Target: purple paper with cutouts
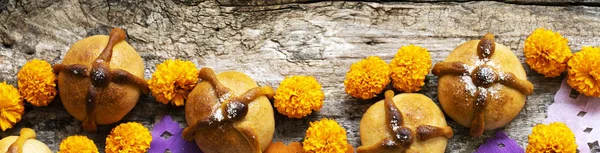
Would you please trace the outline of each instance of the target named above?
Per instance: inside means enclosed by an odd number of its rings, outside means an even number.
[[[544,121],[545,125],[552,122],[563,122],[574,132],[579,151],[583,153],[591,152],[588,143],[592,143],[600,140],[600,98],[589,97],[572,91],[572,88],[570,87],[565,79],[562,83],[560,88],[554,98],[554,103],[548,107],[548,116]]]
[[[497,131],[494,136],[487,139],[485,143],[480,146],[479,147],[475,153],[524,153],[524,149],[521,146],[520,147],[516,141],[508,137],[504,132],[500,131]]]
[[[150,145],[149,153],[164,153],[167,149],[173,153],[203,153],[194,142],[190,142],[186,141],[182,138],[182,134],[183,128],[180,127],[178,123],[172,120],[171,116],[165,114],[159,122],[155,124],[153,129],[151,133],[153,138],[153,139]],[[171,133],[171,136],[167,138],[163,138],[162,135],[166,132]]]

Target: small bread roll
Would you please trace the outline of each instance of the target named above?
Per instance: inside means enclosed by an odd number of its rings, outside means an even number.
[[[441,105],[447,115],[460,124],[471,128],[469,133],[473,136],[481,136],[484,129],[489,130],[498,128],[506,124],[516,117],[525,104],[526,96],[533,92],[533,85],[527,81],[526,74],[523,67],[517,58],[508,47],[495,43],[493,35],[488,33],[480,40],[475,40],[469,41],[459,46],[453,51],[448,56],[444,61],[436,64],[432,70],[433,74],[439,76],[438,81],[438,98]]]
[[[200,77],[203,81],[198,84],[190,93],[185,108],[186,119],[188,126],[184,130],[183,135],[186,140],[195,140],[200,149],[206,153],[260,153],[267,149],[272,140],[275,125],[273,110],[270,102],[268,98],[272,98],[274,94],[272,87],[259,87],[255,81],[248,76],[240,72],[233,71],[225,72],[215,75],[212,69],[208,68],[204,68],[200,70]]]
[[[0,153],[19,153],[21,152],[18,151],[22,149],[22,153],[52,153],[52,152],[49,147],[45,144],[35,139],[35,132],[31,129],[27,128],[23,128],[21,131],[21,136],[9,136],[4,138],[0,140]],[[10,147],[10,152],[9,150]]]
[[[446,148],[448,138],[452,137],[453,133],[451,128],[447,124],[444,115],[435,103],[429,98],[421,94],[409,93],[405,93],[394,96],[394,92],[390,90],[385,92],[385,100],[382,100],[372,105],[363,116],[360,123],[360,133],[362,146],[357,149],[357,153],[392,153],[405,152],[410,153],[414,152],[443,153]]]
[[[58,73],[57,84],[61,101],[68,113],[78,120],[82,122],[83,129],[88,132],[95,132],[98,125],[102,125],[111,124],[119,121],[135,107],[142,91],[147,91],[147,85],[144,79],[144,63],[141,57],[131,45],[124,41],[126,33],[123,29],[116,28],[111,31],[110,36],[102,35],[91,36],[76,42],[68,51],[62,60],[63,63],[54,65],[54,70]]]

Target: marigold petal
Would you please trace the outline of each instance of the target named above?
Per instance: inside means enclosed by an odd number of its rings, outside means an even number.
[[[600,97],[600,61],[600,48],[586,46],[580,51],[574,54],[572,58],[568,62],[568,74],[567,83],[574,89],[583,94],[587,96],[596,97]]]
[[[577,146],[574,133],[563,123],[559,122],[554,122],[547,125],[545,124],[539,124],[534,127],[531,134],[529,136],[529,143],[526,149],[526,153],[547,153],[554,152],[575,153],[577,149]]]
[[[425,83],[424,81],[432,65],[431,66],[432,61],[429,52],[425,48],[418,46],[410,45],[401,47],[395,55],[390,64],[391,72],[391,79],[393,83],[393,87],[398,90],[402,92],[418,92]]]
[[[3,131],[12,128],[13,125],[20,121],[22,116],[24,112],[24,108],[22,100],[18,90],[14,87],[3,82],[4,83],[0,83],[0,128]]]
[[[305,152],[310,153],[345,153],[348,149],[348,145],[346,133],[345,129],[343,128],[334,120],[324,118],[319,121],[313,122],[310,123],[310,126],[306,132],[306,136],[303,143],[303,147]]]
[[[184,98],[181,94],[177,94],[173,100],[172,99],[172,103],[176,106],[183,106],[184,104]]]
[[[74,135],[76,136],[70,136],[64,139],[60,144],[59,149],[60,149],[58,153],[99,153],[98,149],[94,142],[91,140],[86,136]]]
[[[525,41],[524,51],[526,59],[526,63],[535,71],[548,77],[555,77],[560,75],[567,67],[567,61],[571,58],[572,54],[570,49],[567,43],[569,41],[557,32],[556,33],[550,30],[547,30],[543,28],[538,28],[532,32],[532,33]]]
[[[274,105],[280,113],[287,116],[291,118],[301,118],[310,114],[313,110],[316,111],[320,110],[323,104],[324,98],[324,93],[321,86],[315,78],[311,76],[292,76],[290,77],[286,77],[280,84],[276,91],[276,95],[274,97]]]
[[[374,97],[378,94],[382,92],[385,87],[391,82],[390,78],[391,70],[389,65],[384,61],[380,58],[376,56],[371,56],[358,62],[351,65],[350,69],[346,75],[346,79],[344,81],[345,91],[350,95],[356,98],[365,99],[370,99]]]
[[[184,98],[188,95],[182,95],[190,92],[194,88],[198,81],[198,75],[199,71],[193,63],[189,61],[177,60],[167,60],[157,66],[156,71],[152,75],[151,81],[148,81],[148,86],[151,91],[153,96],[160,102],[167,105],[170,101],[174,105],[179,106],[183,106],[185,100],[174,98]]]
[[[54,73],[51,65],[46,61],[37,59],[34,59],[27,62],[21,69],[17,74],[19,91],[25,100],[35,106],[46,106],[54,99],[57,94],[56,83],[55,84],[56,77]]]
[[[152,141],[152,137],[148,129],[143,126],[142,124],[134,122],[130,122],[126,123],[123,123],[113,129],[106,139],[106,144],[105,149],[106,153],[124,153],[122,152],[131,153],[143,153],[147,151],[150,146],[150,142]]]

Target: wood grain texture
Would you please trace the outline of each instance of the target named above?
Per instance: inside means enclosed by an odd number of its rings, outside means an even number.
[[[474,0],[216,0],[222,6],[266,6],[271,5],[294,4],[299,4],[317,2],[347,1],[354,2],[403,2],[426,3],[453,2],[469,2]],[[493,1],[509,3],[514,4],[539,5],[557,6],[574,5],[596,6],[600,5],[600,1],[590,0],[491,0]],[[198,4],[196,3],[202,0],[190,0],[186,1],[189,4]]]
[[[579,5],[559,6],[525,5],[497,2],[349,2],[339,1],[290,3],[282,4],[276,3],[258,6],[238,5],[227,6],[224,2],[237,2],[246,0],[177,0],[169,1],[123,0],[119,1],[107,0],[54,0],[32,1],[0,0],[0,48],[0,80],[16,85],[16,74],[25,62],[34,58],[42,59],[58,64],[71,45],[82,38],[97,34],[107,34],[112,27],[123,27],[128,33],[127,41],[132,44],[145,61],[145,78],[149,79],[156,65],[167,59],[175,58],[193,61],[199,68],[206,66],[214,68],[216,72],[235,70],[246,73],[263,85],[277,86],[287,75],[314,75],[322,85],[326,95],[324,108],[304,119],[290,119],[276,113],[276,131],[274,140],[287,142],[302,141],[309,122],[325,117],[336,119],[347,130],[348,140],[355,147],[360,146],[359,123],[363,113],[375,102],[383,98],[365,101],[352,98],[344,92],[343,80],[350,64],[368,56],[380,56],[389,62],[400,46],[411,44],[423,46],[430,51],[434,63],[441,61],[458,45],[472,39],[477,39],[487,32],[496,34],[496,41],[509,47],[519,58],[526,70],[528,78],[536,88],[517,118],[502,129],[522,146],[527,146],[527,137],[534,125],[542,122],[564,75],[556,78],[546,78],[534,72],[524,63],[523,50],[524,40],[536,27],[545,27],[559,32],[569,39],[569,45],[574,52],[585,46],[600,46],[600,8],[587,6],[585,1],[573,1]],[[48,107],[27,107],[23,120],[12,129],[1,133],[0,137],[17,134],[20,128],[29,127],[36,130],[40,140],[56,151],[61,140],[68,136],[76,134],[89,135],[103,151],[106,136],[116,124],[99,127],[98,133],[84,133],[80,128],[80,122],[70,116],[57,99]],[[152,129],[152,125],[164,114],[173,115],[173,119],[184,125],[184,109],[157,103],[152,96],[143,96],[135,108],[121,122],[137,121]],[[449,124],[454,130],[455,136],[449,140],[447,152],[472,152],[496,131],[486,131],[483,137],[475,138],[468,136],[468,130],[447,118]],[[437,78],[430,74],[427,83],[421,92],[437,102]]]

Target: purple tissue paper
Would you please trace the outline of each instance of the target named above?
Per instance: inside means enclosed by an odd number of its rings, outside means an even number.
[[[573,89],[570,87],[565,79],[562,83],[554,98],[554,103],[548,107],[548,116],[544,121],[545,125],[552,122],[563,122],[572,130],[575,135],[579,151],[583,153],[591,152],[588,143],[592,143],[596,141],[600,141],[600,98],[594,97],[589,97],[582,94],[572,93]]]
[[[476,153],[525,153],[524,149],[520,146],[518,144],[516,141],[508,137],[504,132],[500,131],[497,131],[493,137],[487,139],[485,143],[480,146],[477,150]]]
[[[159,122],[155,124],[153,129],[151,133],[153,139],[150,145],[149,153],[164,153],[167,149],[173,153],[203,153],[194,142],[189,142],[184,140],[182,136],[183,128],[180,127],[178,123],[172,120],[171,116],[165,114]],[[170,137],[166,138],[161,137],[161,135],[166,132],[170,133],[171,135]]]

